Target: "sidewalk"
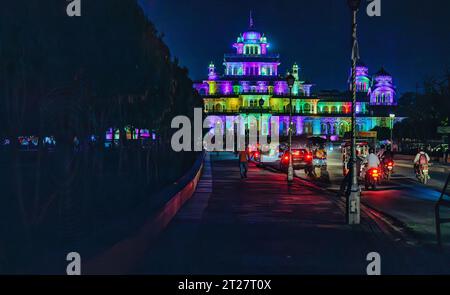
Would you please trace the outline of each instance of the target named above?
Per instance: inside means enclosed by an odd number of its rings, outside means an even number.
[[[366,257],[369,252],[378,252],[382,257],[382,274],[413,274],[450,273],[449,264],[442,259],[439,254],[427,251],[414,244],[409,244],[404,241],[401,234],[391,228],[380,218],[371,212],[364,210],[362,214],[362,224],[358,226],[350,226],[345,224],[344,204],[332,194],[299,179],[290,187],[286,183],[286,175],[258,168],[251,163],[249,169],[249,178],[245,180],[240,179],[236,157],[231,154],[212,155],[205,165],[205,173],[199,183],[200,188],[172,222],[155,247],[149,250],[138,273],[169,274],[365,274],[367,265]]]

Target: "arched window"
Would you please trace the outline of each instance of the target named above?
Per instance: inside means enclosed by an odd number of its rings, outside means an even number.
[[[338,111],[337,112],[337,107],[336,106],[332,106],[331,109],[331,113],[337,113]]]
[[[349,124],[346,122],[342,122],[339,126],[339,134],[340,136],[344,136],[345,133],[349,131],[350,131],[350,124]]]
[[[322,123],[321,126],[321,134],[327,134],[327,125],[324,123]]]
[[[303,109],[305,113],[310,113],[311,111],[311,105],[309,103],[305,103]]]
[[[328,106],[324,106],[323,109],[323,113],[329,113],[329,107]]]
[[[305,133],[308,134],[312,134],[312,123],[310,122],[305,122],[304,125]]]
[[[330,123],[326,123],[327,127],[327,134],[331,135],[332,133],[332,125]]]

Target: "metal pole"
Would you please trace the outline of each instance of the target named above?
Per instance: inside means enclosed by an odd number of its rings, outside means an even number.
[[[261,141],[260,139],[262,135],[263,128],[263,111],[264,101],[262,97],[261,98],[258,103],[259,103],[260,109],[260,117],[258,133],[259,137],[258,138],[258,143],[259,145]]]
[[[391,116],[391,128],[390,132],[391,130],[390,135],[391,147],[392,149],[393,143],[393,126],[394,120]]]
[[[352,115],[351,122],[352,124],[351,137],[351,191],[347,201],[347,220],[348,224],[360,224],[360,188],[358,183],[356,161],[356,64],[358,56],[357,52],[357,10],[352,10],[352,42],[353,46],[352,63]]]
[[[293,168],[292,155],[292,86],[289,86],[290,92],[290,101],[289,120],[289,158],[288,177],[288,183],[292,183],[294,174]]]

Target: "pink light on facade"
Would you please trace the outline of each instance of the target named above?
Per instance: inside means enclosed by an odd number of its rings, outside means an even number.
[[[389,73],[386,72],[384,68],[383,68],[374,75],[374,84],[371,91],[370,96],[370,103],[373,105],[396,105],[397,103],[395,99],[396,92],[392,77]]]

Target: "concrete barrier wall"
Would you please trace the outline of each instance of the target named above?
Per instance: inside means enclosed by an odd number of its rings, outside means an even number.
[[[177,182],[159,194],[159,196],[163,201],[160,208],[151,214],[151,215],[145,223],[135,235],[119,242],[106,251],[87,262],[82,264],[82,274],[128,274],[138,265],[139,261],[143,258],[158,236],[167,226],[183,205],[187,201],[192,197],[202,173],[204,155],[201,155],[190,171]]]

